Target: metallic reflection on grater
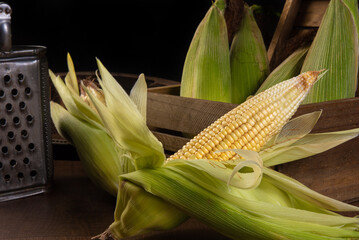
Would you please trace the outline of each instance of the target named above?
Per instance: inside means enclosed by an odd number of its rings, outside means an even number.
[[[49,84],[48,69],[46,55],[46,48],[41,46],[12,46],[11,41],[11,7],[7,4],[0,1],[0,202],[29,196],[46,192],[52,179],[53,173],[50,120],[49,93]]]

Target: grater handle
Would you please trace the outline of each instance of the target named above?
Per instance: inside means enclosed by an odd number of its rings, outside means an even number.
[[[3,2],[0,2],[0,52],[8,52],[10,51],[12,47],[11,36],[11,7],[7,4]]]

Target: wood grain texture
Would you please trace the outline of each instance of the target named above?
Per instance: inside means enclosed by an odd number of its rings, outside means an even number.
[[[224,104],[226,103],[180,97],[178,96],[165,95],[154,93],[148,93],[148,97],[147,124],[151,127],[163,128],[166,129],[193,134],[197,134],[227,112],[237,106],[236,104]]]
[[[270,68],[274,70],[277,60],[276,60],[281,53],[281,49],[283,49],[284,45],[287,40],[290,33],[292,29],[300,7],[301,0],[286,0],[285,4],[282,11],[281,16],[277,25],[277,27],[272,39],[270,45],[268,49],[268,57]]]
[[[324,14],[328,6],[329,2],[330,1],[302,1],[297,17],[294,24],[295,27],[319,27],[320,24]]]
[[[44,239],[59,240],[80,240],[87,239],[104,231],[113,220],[113,213],[115,206],[115,198],[96,187],[86,176],[79,161],[54,161],[55,174],[54,180],[49,193],[11,201],[0,203],[0,240],[15,239],[40,240]]]
[[[358,159],[359,153],[359,138],[357,138],[324,153],[309,158],[278,166],[278,170],[298,180],[314,190],[339,200],[350,202],[355,201],[359,196],[359,163]],[[149,101],[148,124],[159,128],[194,134],[196,134],[225,113],[238,105],[216,102],[165,95],[149,94]],[[355,128],[359,128],[359,98],[351,98],[320,103],[303,105],[299,108],[295,116],[322,110],[321,117],[312,132],[326,132],[344,130]],[[173,152],[181,148],[188,139],[182,137],[169,134],[157,135],[164,145],[164,148]]]

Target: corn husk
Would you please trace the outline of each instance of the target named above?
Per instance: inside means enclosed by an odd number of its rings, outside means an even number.
[[[267,167],[282,163],[292,161],[317,154],[353,138],[358,135],[359,129],[327,134],[309,134],[319,117],[321,112],[314,112],[297,118],[287,123],[281,132],[270,140],[263,151],[259,153],[243,150],[232,150],[243,158],[220,162],[206,159],[188,160],[179,159],[168,161],[158,168],[146,168],[120,176],[120,184],[140,187],[147,192],[165,200],[185,213],[204,222],[221,233],[231,238],[258,239],[339,239],[359,237],[358,227],[359,219],[341,216],[331,211],[359,211],[358,207],[352,206],[327,197],[313,191],[296,181]],[[122,230],[124,216],[129,215],[128,211],[117,210],[114,222],[105,233],[119,239],[124,236]],[[119,194],[117,204],[121,209],[130,208],[133,204]],[[134,223],[133,229],[141,229],[141,220],[138,225]],[[166,210],[157,205],[157,210],[161,212]],[[151,216],[141,215],[146,219]]]
[[[306,55],[308,51],[308,48],[300,48],[294,52],[277,67],[272,71],[261,85],[257,91],[256,94],[265,90],[275,85],[276,84],[296,76],[299,75]]]
[[[232,103],[236,103],[239,104],[245,101],[247,97],[254,94],[269,73],[269,67],[265,45],[259,28],[254,17],[252,8],[245,3],[243,13],[243,17],[238,30],[233,39],[230,51],[231,69],[231,75]]]
[[[348,7],[342,0],[332,0],[329,4],[322,21],[316,36],[309,50],[301,70],[303,72],[310,70],[329,69],[328,73],[315,86],[308,95],[306,100],[302,103],[310,103],[326,101],[354,97],[357,86],[358,62],[358,35],[356,21],[357,21]],[[350,3],[355,1],[346,1]]]
[[[358,211],[359,208],[331,199],[313,191],[292,179],[268,168],[269,166],[310,156],[355,137],[358,133],[359,129],[331,134],[321,134],[311,137],[310,132],[321,113],[309,114],[290,121],[279,134],[271,139],[263,152],[258,153],[246,150],[233,149],[241,158],[220,162],[205,159],[193,160],[184,160],[178,159],[165,162],[162,146],[145,125],[145,120],[142,113],[145,99],[140,92],[147,90],[141,76],[130,98],[98,60],[98,65],[101,75],[100,83],[105,97],[105,103],[101,100],[85,86],[81,86],[92,102],[96,112],[60,79],[51,74],[52,79],[60,92],[64,102],[71,110],[66,110],[56,104],[52,104],[55,125],[63,136],[67,138],[79,148],[79,154],[86,156],[82,158],[91,178],[104,184],[116,173],[107,175],[107,169],[118,160],[119,178],[117,202],[114,222],[104,234],[98,237],[104,239],[111,237],[117,239],[158,229],[171,229],[184,221],[190,216],[197,218],[228,237],[234,238],[257,239],[332,239],[359,238],[359,219],[342,216],[331,211]],[[91,151],[96,141],[102,143],[102,139],[112,140],[102,153],[99,149],[96,158],[91,158]],[[107,159],[106,149],[113,147],[115,156]],[[313,143],[314,139],[320,139],[320,145],[307,147]],[[286,158],[293,155],[295,151],[295,158]],[[95,134],[92,139],[88,134]],[[311,148],[320,150],[307,151]],[[120,157],[116,159],[116,152]]]
[[[182,74],[180,95],[184,97],[189,97],[214,101],[231,102],[231,87],[230,64],[228,38],[226,24],[223,13],[225,6],[225,0],[217,0],[212,5],[198,27],[191,42],[185,61]]]

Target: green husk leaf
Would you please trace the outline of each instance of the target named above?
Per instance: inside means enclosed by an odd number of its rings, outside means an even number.
[[[74,91],[75,94],[79,95],[79,90],[77,77],[75,71],[74,64],[71,57],[69,53],[67,55],[67,59],[68,71],[69,71],[65,78],[65,80],[67,87],[73,91]]]
[[[118,199],[115,212],[114,221],[105,233],[106,234],[109,232],[119,238],[131,236],[157,230],[166,230],[174,228],[184,222],[189,217],[185,213],[161,198],[153,195],[147,192],[142,188],[128,181],[121,181],[118,193]]]
[[[352,15],[346,4],[341,0],[332,0],[329,4],[322,21],[316,36],[309,50],[302,67],[301,72],[312,70],[329,69],[328,73],[312,88],[307,97],[303,103],[313,103],[338,99],[354,97],[357,86],[358,60],[358,35],[356,26]]]
[[[83,99],[72,90],[71,90],[66,86],[64,82],[59,76],[55,76],[55,74],[50,70],[49,69],[49,74],[53,84],[61,98],[61,99],[65,106],[68,111],[75,116],[85,121],[88,121],[100,128],[101,127],[102,127],[101,121],[97,113],[87,104],[83,101]]]
[[[127,150],[133,153],[136,169],[149,168],[161,166],[165,159],[164,151],[160,142],[159,142],[148,128],[143,117],[135,105],[127,94],[102,64],[98,59],[98,66],[101,74],[102,80],[99,80],[105,95],[106,105],[105,105],[83,86],[97,110],[107,130],[117,144]]]
[[[308,188],[299,182],[285,175],[275,171],[269,168],[264,168],[264,173],[271,183],[289,193],[290,193],[299,198],[317,206],[334,211],[359,211],[359,207],[344,203],[331,198],[327,197],[312,190]],[[359,219],[353,219],[353,223],[359,223]]]
[[[309,48],[300,48],[294,52],[277,67],[271,72],[259,88],[256,93],[257,94],[260,92],[264,91],[273,86],[276,84],[296,76],[299,75],[305,58]]]
[[[146,83],[144,74],[140,74],[139,78],[138,79],[135,84],[131,90],[130,95],[131,100],[136,104],[137,108],[141,114],[144,120],[145,119],[146,121],[147,102],[147,85]]]
[[[359,237],[359,232],[351,231],[352,225],[358,224],[358,219],[332,215],[328,214],[322,214],[288,207],[278,206],[259,201],[253,201],[240,198],[228,192],[219,190],[213,187],[213,182],[216,182],[216,186],[220,184],[226,184],[212,177],[212,181],[208,183],[208,178],[203,179],[201,174],[200,179],[194,175],[181,174],[181,172],[176,172],[174,168],[161,168],[152,170],[146,169],[121,176],[123,180],[130,181],[135,184],[142,187],[147,191],[155,195],[165,199],[189,214],[190,215],[201,220],[216,230],[232,238],[257,239],[278,239],[278,237],[290,239],[328,239],[342,230],[337,227],[341,226],[349,237]],[[284,226],[275,222],[267,221],[261,217],[269,217],[276,218],[281,218],[307,224],[307,229],[297,230],[294,226]],[[327,226],[326,231],[318,230],[318,224]]]
[[[359,129],[351,129],[351,130],[332,132],[325,133],[309,134],[300,139],[293,139],[293,141],[287,141],[277,145],[272,146],[263,150],[260,154],[265,166],[272,166],[285,163],[312,156],[326,151],[337,146],[358,136],[359,132]]]
[[[269,73],[269,67],[265,45],[259,28],[256,23],[252,10],[247,4],[244,4],[243,17],[238,30],[233,39],[230,51],[231,77],[232,79],[231,83],[232,95],[232,103],[235,103],[239,104],[245,101],[247,97],[254,94]]]
[[[118,148],[114,143],[111,137],[102,129],[95,126],[88,122],[82,121],[70,113],[57,103],[51,102],[51,116],[57,131],[71,143],[74,145],[86,172],[91,178],[94,183],[112,195],[116,197],[118,186],[118,175],[135,170],[131,161],[132,160],[119,157],[124,155],[124,151]]]
[[[184,97],[189,97],[214,101],[231,102],[231,88],[230,63],[228,39],[226,24],[222,10],[216,5],[218,5],[222,8],[224,1],[217,0],[210,8],[204,18],[199,25],[195,33],[186,56],[182,74],[180,95]]]

